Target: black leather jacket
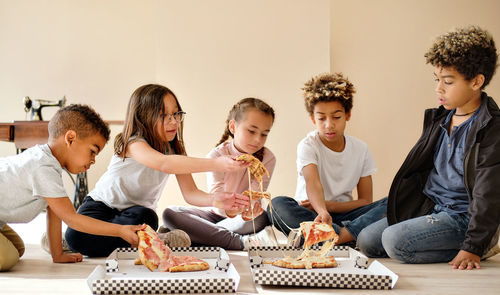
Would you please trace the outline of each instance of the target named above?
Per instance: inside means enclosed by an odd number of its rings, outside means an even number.
[[[470,222],[461,249],[481,256],[493,245],[497,243],[500,221],[500,111],[494,100],[483,92],[481,106],[477,118],[467,134],[464,164],[464,180],[469,199],[469,206]],[[425,113],[423,131],[421,137],[409,153],[394,179],[389,192],[387,214],[389,224],[394,224],[412,218],[429,214],[435,204],[423,192],[424,186],[430,173],[434,166],[433,162],[434,150],[441,131],[440,125],[445,119],[449,111],[441,106],[439,108],[427,109]]]

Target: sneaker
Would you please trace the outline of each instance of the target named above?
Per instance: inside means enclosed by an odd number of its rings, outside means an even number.
[[[481,260],[484,260],[491,257],[496,255],[496,254],[500,253],[500,247],[497,243],[496,245],[487,251],[481,258]]]
[[[253,235],[252,234],[248,235],[244,235],[242,238],[243,244],[243,250],[248,251],[250,247],[265,246],[278,246],[278,243],[276,239],[275,235],[271,226],[266,226],[264,229],[257,233]]]
[[[170,231],[170,230],[162,225],[161,225],[157,231],[159,233],[166,233]]]
[[[43,250],[50,254],[51,254],[50,247],[50,246],[47,233],[46,232],[42,234],[41,241],[40,243]],[[62,250],[65,251],[71,251],[65,239],[65,232],[63,232],[62,235]]]
[[[302,238],[301,231],[297,229],[292,229],[289,234],[287,238],[287,244],[285,245],[290,246],[296,248],[300,247],[302,243]]]
[[[168,246],[172,248],[173,247],[190,247],[191,245],[191,241],[188,234],[182,230],[176,229],[175,230],[169,231],[165,233],[158,233],[159,238]]]

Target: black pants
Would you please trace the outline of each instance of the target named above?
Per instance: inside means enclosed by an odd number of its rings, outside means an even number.
[[[140,206],[135,206],[122,210],[113,209],[109,207],[102,202],[93,200],[90,196],[86,196],[77,213],[104,221],[117,224],[128,225],[137,225],[145,223],[156,230],[158,227],[158,217],[154,210]],[[69,247],[72,251],[77,252],[90,257],[103,257],[107,256],[115,249],[119,247],[128,247],[131,245],[121,238],[88,234],[68,228],[65,237]]]

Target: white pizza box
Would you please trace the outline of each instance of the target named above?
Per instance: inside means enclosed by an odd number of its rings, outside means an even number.
[[[337,268],[297,269],[289,269],[277,267],[270,264],[264,264],[262,260],[271,260],[283,258],[285,256],[297,257],[304,249],[288,246],[268,246],[264,247],[250,247],[249,254],[250,263],[253,279],[256,284],[265,285],[297,286],[308,287],[339,288],[368,289],[392,289],[395,285],[398,279],[397,275],[375,259],[369,263],[368,258],[361,253],[347,246],[336,246],[328,252],[328,256],[334,256],[338,264]],[[314,246],[312,250],[319,250],[319,247]]]
[[[119,248],[115,250],[107,257],[105,267],[100,265],[96,267],[87,280],[88,285],[93,294],[103,295],[108,294],[155,294],[178,293],[233,293],[237,288],[240,280],[240,276],[232,264],[226,251],[218,247],[188,247],[186,248],[172,248],[172,254],[180,256],[185,255],[193,256],[204,260],[210,265],[209,269],[204,271],[182,272],[163,272],[156,270],[152,272],[143,265],[134,265],[134,260],[138,257],[137,248]]]

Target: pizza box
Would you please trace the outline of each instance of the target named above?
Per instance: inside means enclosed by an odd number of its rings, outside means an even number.
[[[338,263],[337,268],[297,269],[289,269],[277,267],[270,264],[264,264],[262,260],[267,260],[282,259],[284,255],[288,256],[297,257],[304,249],[289,246],[273,247],[268,246],[266,247],[251,247],[249,250],[249,256],[251,269],[254,282],[261,285],[297,286],[308,287],[339,288],[366,289],[392,289],[398,280],[398,276],[382,264],[376,260],[370,263],[367,257],[361,253],[347,246],[335,246],[327,255],[333,255]],[[319,246],[313,246],[312,250],[319,250]]]
[[[138,257],[137,248],[119,248],[115,250],[107,257],[105,266],[98,265],[87,279],[88,285],[93,294],[103,295],[108,294],[155,294],[178,293],[228,293],[235,292],[239,283],[240,277],[234,266],[230,262],[228,254],[224,249],[216,247],[188,247],[186,248],[172,248],[172,255],[190,255],[205,260],[210,266],[209,270],[188,272],[162,272],[158,270],[152,272],[143,265],[134,265],[134,260]]]

